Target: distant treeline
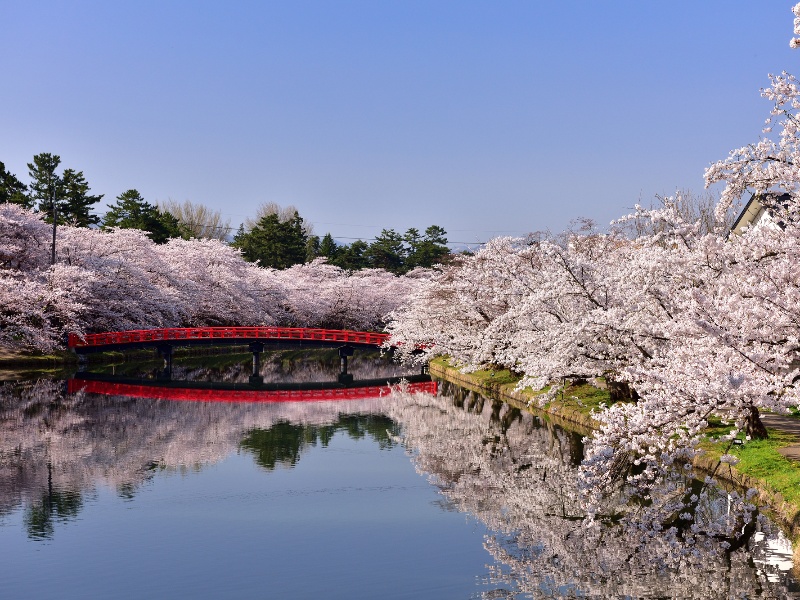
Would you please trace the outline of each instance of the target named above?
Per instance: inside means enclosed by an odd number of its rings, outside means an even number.
[[[246,220],[231,239],[232,229],[219,212],[189,201],[181,203],[170,201],[151,204],[135,189],[129,189],[120,194],[104,215],[97,215],[92,209],[104,196],[92,194],[83,172],[70,169],[59,170],[62,157],[48,153],[34,155],[32,162],[28,164],[29,183],[23,183],[0,162],[0,203],[14,203],[41,213],[47,222],[80,227],[118,228],[143,230],[155,242],[160,244],[174,238],[205,238],[225,241],[241,251],[244,258],[261,266],[282,269],[323,257],[331,264],[349,270],[380,268],[398,274],[444,262],[449,255],[445,229],[432,224],[422,233],[413,227],[401,234],[392,229],[383,229],[380,235],[369,242],[358,239],[349,244],[338,243],[329,232],[321,237],[314,234],[294,207],[281,207],[273,203],[264,204],[259,209],[255,218]]]

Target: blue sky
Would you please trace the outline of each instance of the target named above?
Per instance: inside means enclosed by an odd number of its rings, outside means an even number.
[[[148,201],[189,199],[219,209],[236,226],[263,202],[295,205],[320,235],[328,231],[340,239],[373,237],[383,228],[444,226],[451,241],[475,243],[497,235],[564,229],[573,218],[590,217],[605,225],[636,203],[683,188],[703,193],[703,169],[735,148],[756,140],[771,105],[758,95],[770,72],[795,71],[800,55],[788,47],[792,32],[791,2],[773,0],[743,1],[445,1],[125,2],[49,2],[0,0],[2,79],[0,86],[0,161],[27,182],[27,162],[39,151],[60,154],[63,166],[83,170],[93,190],[110,201],[129,188],[137,188]]]

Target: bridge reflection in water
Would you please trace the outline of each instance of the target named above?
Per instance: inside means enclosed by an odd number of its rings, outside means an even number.
[[[206,401],[263,402],[370,398],[388,394],[392,388],[402,384],[412,391],[436,392],[436,385],[426,374],[426,367],[422,367],[422,374],[391,380],[368,380],[356,381],[348,371],[348,357],[353,356],[356,348],[383,348],[389,341],[389,335],[384,333],[310,328],[264,327],[198,327],[137,330],[80,335],[69,334],[68,347],[79,356],[96,352],[154,347],[164,359],[164,368],[158,380],[121,380],[83,373],[68,383],[70,391],[86,390],[96,393],[179,400],[201,399]],[[248,384],[199,383],[172,381],[173,351],[175,347],[233,345],[246,345],[252,354],[252,373]],[[307,348],[334,347],[338,349],[340,368],[337,382],[328,382],[301,384],[266,384],[261,375],[261,354],[271,345],[276,344]]]
[[[285,402],[351,400],[374,398],[385,396],[398,389],[413,393],[437,393],[439,384],[426,374],[366,380],[356,380],[344,383],[338,381],[293,383],[235,383],[122,378],[97,373],[79,373],[67,382],[68,393],[84,392],[120,396],[177,401],[266,403]]]

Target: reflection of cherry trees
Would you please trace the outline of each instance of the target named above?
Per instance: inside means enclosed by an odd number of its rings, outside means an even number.
[[[486,547],[496,562],[492,572],[499,590],[492,597],[503,597],[502,588],[515,590],[507,596],[544,597],[641,597],[668,590],[671,597],[724,598],[741,595],[783,597],[787,592],[780,582],[787,576],[769,568],[755,569],[751,560],[763,561],[769,545],[762,540],[758,545],[751,537],[742,548],[733,550],[723,541],[698,536],[691,542],[667,535],[659,535],[638,526],[637,520],[625,520],[624,507],[605,505],[608,518],[616,510],[616,518],[599,519],[588,529],[582,524],[586,515],[578,491],[580,442],[567,433],[545,423],[530,414],[462,391],[452,397],[420,395],[397,397],[388,407],[389,415],[403,426],[405,444],[413,451],[417,469],[429,476],[460,509],[475,515],[496,533],[486,540]],[[726,512],[727,495],[721,489],[711,493],[704,510]],[[769,524],[758,524],[769,532]]]
[[[577,489],[583,447],[581,439],[542,422],[531,414],[456,388],[443,397],[399,394],[369,401],[257,405],[175,403],[78,394],[68,397],[59,382],[37,381],[0,387],[0,515],[24,507],[24,521],[31,537],[51,537],[60,520],[72,519],[99,487],[110,487],[123,497],[133,497],[141,484],[157,473],[165,475],[201,469],[242,449],[265,469],[294,465],[311,446],[325,446],[337,431],[356,438],[367,437],[388,448],[402,438],[421,472],[430,475],[452,504],[475,515],[494,532],[485,542],[494,563],[492,575],[497,591],[509,589],[536,597],[582,595],[602,597],[651,595],[652,590],[668,590],[676,596],[723,597],[734,593],[782,595],[782,574],[764,565],[769,538],[757,543],[752,536],[742,548],[732,549],[700,539],[688,553],[676,540],[632,526],[618,506],[606,505],[604,514],[587,530],[581,525],[585,515]],[[624,526],[610,525],[612,510],[621,518]]]
[[[205,465],[217,463],[236,451],[248,433],[255,436],[280,424],[291,423],[299,428],[301,438],[330,435],[330,428],[354,435],[370,435],[380,442],[383,435],[390,442],[384,421],[371,427],[367,414],[380,413],[385,399],[307,403],[286,403],[267,405],[203,403],[184,403],[79,394],[67,395],[61,382],[40,381],[0,386],[0,517],[22,506],[27,510],[25,520],[32,537],[51,536],[55,521],[68,518],[79,510],[85,497],[100,487],[110,487],[123,497],[130,497],[140,485],[157,473],[166,474],[196,471]],[[345,416],[355,416],[355,422]]]

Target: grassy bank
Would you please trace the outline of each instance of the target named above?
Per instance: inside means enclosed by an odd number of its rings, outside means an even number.
[[[143,365],[155,368],[163,365],[163,359],[155,349],[144,348],[121,351],[111,351],[88,354],[80,357],[71,351],[62,351],[49,354],[16,351],[0,347],[0,381],[8,381],[42,376],[60,378],[67,378],[78,369],[80,364],[91,365],[92,371],[105,372],[116,368],[118,373],[123,373],[128,366],[134,372],[138,372]],[[221,363],[229,364],[232,355],[236,355],[236,360],[242,361],[242,356],[249,353],[246,346],[175,348],[174,358],[183,360],[203,357],[205,365],[209,363],[209,357],[217,357]]]
[[[549,390],[535,391],[529,388],[521,390],[516,389],[521,378],[507,370],[483,370],[465,373],[451,365],[448,358],[440,357],[430,361],[429,368],[431,374],[491,398],[499,399],[534,413],[557,424],[586,435],[598,427],[598,423],[591,417],[592,410],[599,409],[601,404],[610,402],[607,391],[589,384],[571,385],[543,406],[539,408],[539,401],[542,394]]]
[[[46,366],[76,364],[78,361],[77,356],[68,351],[60,351],[47,354],[14,350],[7,348],[0,347],[0,366],[6,367],[13,366]]]
[[[696,466],[707,473],[716,470],[715,475],[719,480],[743,489],[756,488],[759,492],[759,502],[791,538],[797,547],[800,540],[800,461],[787,458],[780,451],[800,445],[800,437],[784,430],[768,427],[769,438],[765,440],[745,440],[740,436],[743,443],[731,446],[717,439],[731,428],[715,421],[708,430],[708,435],[701,445],[706,452],[696,460]],[[448,358],[439,357],[430,362],[430,371],[432,375],[473,390],[488,397],[503,400],[568,429],[587,435],[597,428],[598,424],[592,417],[592,411],[599,409],[601,404],[611,403],[606,390],[588,384],[569,386],[553,400],[539,408],[537,398],[543,393],[528,389],[516,390],[519,378],[507,370],[464,372],[450,365]],[[719,457],[727,452],[738,457],[740,462],[734,467],[727,465],[716,469]],[[800,565],[800,547],[795,557],[795,564]]]

